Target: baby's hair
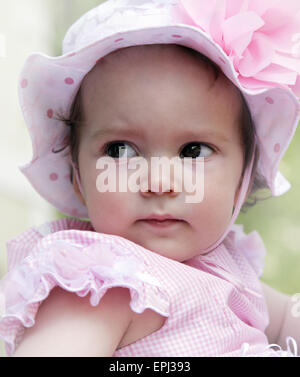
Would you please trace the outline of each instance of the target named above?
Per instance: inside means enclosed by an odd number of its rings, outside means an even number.
[[[251,190],[245,202],[242,207],[241,212],[246,213],[249,207],[253,206],[259,201],[267,199],[271,197],[271,195],[267,197],[259,197],[255,195],[258,190],[268,188],[265,178],[258,172],[257,166],[259,158],[259,149],[257,144],[255,147],[255,129],[248,106],[241,92],[239,92],[242,100],[242,111],[240,117],[241,129],[240,136],[244,152],[243,175],[251,160],[252,155],[254,152],[254,162],[250,182]],[[80,137],[79,133],[83,118],[82,100],[81,96],[82,91],[80,87],[73,101],[68,114],[57,114],[55,119],[62,121],[66,126],[70,127],[70,131],[61,148],[57,150],[52,149],[52,153],[57,153],[62,152],[65,148],[70,147],[71,158],[75,166],[78,167],[78,158]],[[223,73],[217,65],[204,55],[193,49],[180,45],[176,45],[177,47],[199,59],[199,61],[205,64],[206,68],[214,74],[214,83],[218,80],[219,76]],[[122,50],[126,50],[141,47],[139,46],[123,48]],[[73,179],[73,172],[71,169],[71,182]],[[162,46],[171,46],[169,45],[159,45]]]

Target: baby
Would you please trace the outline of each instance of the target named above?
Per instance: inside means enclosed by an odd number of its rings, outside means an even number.
[[[107,56],[93,68],[83,81],[77,105],[80,109],[81,119],[77,119],[76,142],[75,161],[78,162],[83,194],[79,193],[75,179],[74,188],[80,199],[87,207],[91,223],[97,232],[119,235],[164,256],[181,262],[198,255],[200,250],[205,250],[224,233],[231,218],[238,194],[245,161],[244,133],[249,132],[243,122],[243,103],[237,89],[223,74],[216,77],[213,69],[183,47],[172,45],[147,45],[119,50]],[[159,188],[154,193],[150,187],[152,180],[148,180],[149,187],[144,187],[144,192],[107,192],[99,194],[95,184],[100,171],[95,169],[97,158],[105,156],[121,159],[125,150],[130,157],[142,156],[150,161],[150,156],[191,157],[195,160],[200,157],[205,157],[205,196],[203,201],[190,205],[184,201],[186,193],[174,192],[174,179],[169,192],[162,192],[163,182],[159,182]],[[168,214],[178,221],[168,220],[170,226],[162,228],[145,219],[152,214]]]
[[[21,102],[34,142],[35,154],[30,166],[23,167],[23,171],[42,195],[64,213],[89,220],[69,219],[59,220],[29,231],[10,242],[9,269],[0,286],[4,310],[0,323],[0,334],[6,342],[8,355],[20,356],[273,356],[292,355],[289,342],[287,351],[277,350],[269,342],[284,346],[286,337],[295,346],[300,341],[299,320],[291,315],[292,299],[259,282],[263,267],[264,247],[257,233],[246,235],[234,221],[247,198],[260,187],[269,187],[275,196],[286,191],[286,180],[274,181],[274,166],[267,165],[263,144],[270,144],[267,134],[262,132],[258,109],[264,114],[276,100],[287,98],[287,105],[278,110],[287,124],[295,129],[299,116],[299,104],[291,89],[281,84],[262,83],[270,92],[253,91],[252,98],[232,74],[228,56],[216,49],[217,42],[191,21],[198,4],[208,8],[208,2],[119,0],[107,2],[84,15],[69,31],[64,45],[73,44],[65,55],[48,69],[49,62],[37,55],[31,58],[31,73],[24,68],[21,81]],[[128,163],[142,158],[151,166],[153,156],[171,159],[175,156],[182,162],[191,161],[184,168],[194,179],[204,164],[203,197],[200,202],[186,203],[186,189],[177,190],[178,178],[175,174],[142,174],[139,180],[140,190],[110,190],[100,193],[97,181],[105,169],[97,168],[99,159],[104,158],[118,167],[107,175],[115,175],[117,183],[133,176]],[[43,72],[43,84],[39,83],[34,71]],[[163,17],[172,18],[174,24],[164,25]],[[293,109],[298,118],[289,116]],[[134,26],[141,32],[134,35]]]

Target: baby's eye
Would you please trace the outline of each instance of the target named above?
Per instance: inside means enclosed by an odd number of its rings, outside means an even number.
[[[180,154],[181,159],[182,158],[187,158],[185,157],[195,158],[204,157],[204,158],[208,157],[212,154],[213,150],[212,148],[207,145],[203,143],[197,142],[194,142],[187,144],[182,150]]]
[[[120,141],[116,142],[110,142],[106,148],[106,154],[113,158],[122,158],[126,157],[129,158],[134,156],[137,154],[133,147],[131,147],[129,143]]]

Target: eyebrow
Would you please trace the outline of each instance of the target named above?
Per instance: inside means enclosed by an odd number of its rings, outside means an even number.
[[[229,142],[230,140],[225,134],[219,131],[212,130],[208,129],[202,129],[201,131],[200,127],[198,130],[193,130],[183,129],[182,133],[181,138],[183,137],[187,139],[194,139],[195,141],[200,140],[203,138],[212,138],[221,140],[225,142]]]
[[[97,138],[101,136],[121,134],[123,135],[134,136],[140,136],[143,134],[142,133],[141,129],[137,128],[129,128],[131,129],[126,128],[113,126],[114,127],[99,129],[93,133],[91,133],[90,138],[92,139]]]
[[[201,130],[199,127],[199,130],[189,130],[182,127],[182,131],[177,138],[180,139],[184,138],[189,139],[196,141],[203,138],[213,138],[221,140],[225,142],[229,142],[230,140],[224,133],[217,131],[207,129]],[[136,136],[142,136],[143,134],[142,130],[138,128],[126,128],[114,126],[107,128],[99,129],[93,133],[91,133],[90,138],[93,139],[109,135],[113,135]]]

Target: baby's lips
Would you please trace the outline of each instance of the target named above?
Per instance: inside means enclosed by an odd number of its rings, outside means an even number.
[[[168,214],[164,214],[154,213],[147,216],[147,215],[142,218],[142,217],[137,220],[141,220],[144,221],[151,220],[162,221],[166,220],[170,220],[185,221],[182,217],[183,216],[176,216]]]

